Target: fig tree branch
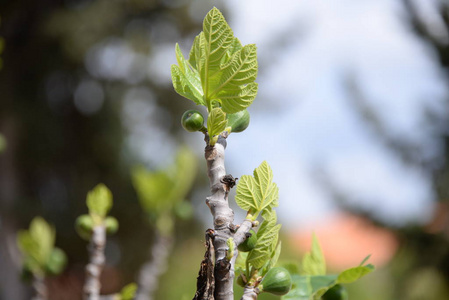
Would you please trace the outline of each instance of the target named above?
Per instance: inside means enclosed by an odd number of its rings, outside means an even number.
[[[84,300],[100,300],[100,292],[101,286],[100,281],[100,277],[105,261],[105,257],[104,250],[106,242],[106,229],[104,225],[96,225],[93,229],[92,237],[90,241],[89,248],[89,255],[90,259],[89,263],[86,267],[86,278],[84,288]]]

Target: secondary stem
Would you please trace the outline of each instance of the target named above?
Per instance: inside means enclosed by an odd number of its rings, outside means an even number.
[[[173,245],[173,240],[171,236],[165,236],[158,232],[156,238],[156,240],[151,249],[152,259],[148,262],[143,265],[140,271],[138,283],[139,287],[135,299],[138,300],[153,300],[153,294],[158,287],[159,281],[159,277],[166,271],[168,264],[168,258],[171,252]]]
[[[36,295],[31,299],[34,300],[47,300],[48,298],[47,288],[45,284],[45,279],[43,276],[35,275],[34,274],[33,281],[33,287],[36,293]]]
[[[244,288],[244,293],[241,298],[241,300],[257,300],[258,294],[258,289],[252,286],[248,286]]]
[[[106,231],[104,225],[98,225],[93,228],[93,233],[90,241],[89,248],[90,263],[86,267],[86,278],[84,288],[84,300],[100,300],[100,290],[101,286],[100,281],[100,277],[105,261],[105,257],[104,250],[106,242]]]

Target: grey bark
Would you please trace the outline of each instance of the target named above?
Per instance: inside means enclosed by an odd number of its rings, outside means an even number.
[[[248,286],[244,288],[244,293],[242,297],[241,296],[241,300],[257,300],[257,299],[259,292],[258,288],[256,287]]]
[[[213,146],[208,145],[208,137],[206,132],[205,136],[205,140],[207,144],[205,151],[205,157],[207,164],[207,172],[210,184],[211,195],[206,198],[206,202],[212,214],[214,227],[213,234],[213,249],[215,260],[213,281],[214,279],[214,283],[211,287],[214,291],[214,296],[208,296],[204,291],[204,285],[207,285],[206,278],[207,270],[205,260],[203,260],[197,285],[197,292],[194,299],[204,299],[205,296],[209,300],[233,300],[234,296],[233,289],[235,259],[238,253],[237,246],[245,240],[250,229],[255,225],[251,220],[245,219],[239,227],[234,225],[234,212],[229,206],[228,197],[228,193],[235,183],[232,176],[226,174],[225,163],[225,153],[227,133],[225,131],[219,138],[216,144]],[[228,261],[227,254],[228,251],[227,240],[231,238],[234,240],[234,256]],[[230,178],[232,182],[225,180]]]
[[[153,293],[157,290],[160,276],[167,270],[168,264],[168,258],[171,252],[173,245],[173,241],[172,237],[168,236],[164,236],[159,233],[156,237],[156,240],[151,249],[151,260],[143,265],[141,269],[139,274],[138,285],[138,290],[135,299],[138,300],[153,300]]]
[[[237,247],[239,245],[246,240],[248,232],[249,232],[252,227],[254,227],[254,223],[250,220],[249,219],[245,219],[240,226],[236,232],[234,236],[234,242]]]
[[[214,231],[215,267],[215,300],[233,300],[233,284],[234,274],[231,269],[231,262],[226,258],[227,248],[227,240],[232,237],[231,227],[233,228],[234,213],[229,206],[228,199],[228,194],[229,190],[226,184],[221,182],[226,173],[224,162],[226,142],[225,137],[220,137],[214,146],[207,145],[205,149],[205,158],[207,163],[208,175],[210,183],[211,195],[207,197],[206,202],[210,210],[213,217]]]
[[[101,288],[100,277],[105,261],[105,257],[104,250],[106,242],[106,233],[105,226],[100,225],[94,227],[92,237],[90,241],[89,248],[89,253],[90,261],[86,268],[86,278],[84,286],[84,300],[100,300],[100,290]]]
[[[47,288],[45,282],[45,278],[42,276],[38,276],[34,275],[32,284],[35,291],[35,296],[31,299],[34,300],[46,300],[48,299],[48,295]]]

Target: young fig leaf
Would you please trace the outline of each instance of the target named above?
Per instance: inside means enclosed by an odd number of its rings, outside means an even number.
[[[89,214],[97,215],[103,218],[107,215],[112,206],[112,194],[110,190],[103,184],[98,184],[93,190],[89,191],[86,202],[89,209]]]
[[[172,65],[171,70],[173,84],[176,91],[181,95],[193,101],[197,104],[206,106],[209,112],[214,108],[212,102],[218,102],[223,111],[230,114],[245,110],[253,101],[257,94],[258,86],[256,80],[258,70],[257,51],[255,44],[243,46],[235,36],[221,13],[217,8],[213,8],[206,16],[203,22],[203,31],[195,38],[189,54],[188,60],[185,59],[178,46],[176,46],[176,54],[178,65]]]
[[[271,168],[265,160],[261,165],[254,170],[254,177],[247,175],[243,175],[239,180],[237,187],[236,195],[235,199],[237,204],[244,210],[250,210],[253,215],[257,217],[257,215],[265,210],[269,210],[278,205],[278,187],[273,181],[272,183],[273,175]]]
[[[172,65],[171,69],[171,73],[173,85],[176,92],[182,96],[193,101],[194,102],[199,105],[206,105],[203,99],[203,92],[199,75],[198,71],[194,68],[191,67],[188,61],[186,61],[180,49],[178,44],[176,44],[176,49],[175,49],[178,65]]]
[[[210,145],[212,146],[214,145],[218,135],[222,133],[225,130],[227,122],[226,118],[226,114],[219,108],[214,108],[209,114],[207,122],[207,127],[209,135],[210,141]]]
[[[325,259],[320,246],[317,238],[314,233],[312,240],[312,247],[311,251],[305,254],[303,258],[302,265],[303,275],[326,275],[326,266]]]

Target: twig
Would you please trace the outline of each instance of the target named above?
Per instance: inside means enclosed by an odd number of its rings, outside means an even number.
[[[152,300],[154,293],[158,287],[159,283],[159,278],[166,270],[168,266],[168,258],[171,252],[173,245],[173,240],[171,236],[162,235],[159,232],[156,236],[156,240],[151,249],[151,253],[152,259],[148,262],[143,265],[141,269],[139,274],[138,285],[138,290],[135,299],[138,300]]]
[[[250,286],[246,286],[244,289],[244,293],[241,298],[241,300],[257,300],[258,295],[259,291],[257,287]]]
[[[105,257],[104,250],[106,242],[106,231],[104,225],[98,225],[93,228],[93,233],[90,241],[89,248],[90,263],[86,267],[86,279],[84,287],[84,300],[100,300],[100,287],[101,289],[100,277],[105,261]]]
[[[32,300],[46,300],[48,299],[48,295],[47,288],[45,282],[45,277],[36,275],[34,275],[33,278],[33,282],[32,284],[34,289],[36,293]]]

